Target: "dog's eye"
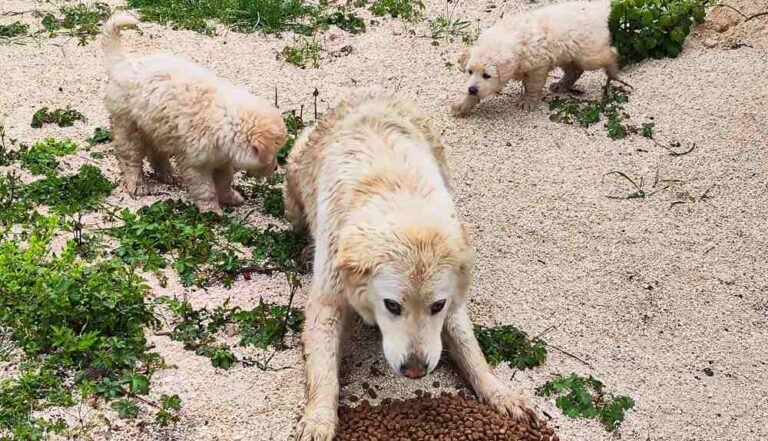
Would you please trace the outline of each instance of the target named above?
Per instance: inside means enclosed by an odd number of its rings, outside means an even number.
[[[467,71],[470,76],[471,74],[472,76],[473,72],[471,69]]]
[[[384,302],[385,306],[390,313],[398,317],[401,313],[401,305],[398,303],[390,299],[385,299]]]
[[[487,74],[489,73],[484,73],[482,76],[483,79],[487,79],[486,80],[491,78],[491,75]]]
[[[432,304],[430,308],[432,316],[433,315],[435,315],[442,311],[445,305],[446,301],[445,299],[441,300],[440,300],[433,303]]]

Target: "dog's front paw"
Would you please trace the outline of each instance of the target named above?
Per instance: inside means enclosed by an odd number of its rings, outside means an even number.
[[[224,195],[219,199],[222,204],[233,206],[240,206],[244,204],[245,200],[243,196],[237,191],[231,188],[228,193]]]
[[[145,196],[151,194],[151,189],[144,179],[137,179],[139,180],[127,181],[123,183],[123,187],[131,196],[136,197]]]
[[[223,211],[219,205],[218,201],[197,201],[196,204],[197,207],[200,212],[211,212],[219,214],[223,214]]]
[[[295,436],[295,441],[332,441],[335,435],[337,422],[336,417],[336,413],[334,409],[321,408],[312,410],[308,409],[297,426]]]
[[[526,111],[530,111],[534,110],[538,107],[539,101],[538,97],[531,97],[524,95],[517,100],[516,105],[517,108]]]
[[[468,96],[459,101],[455,102],[451,107],[452,112],[455,116],[462,117],[467,116],[470,112],[474,106],[478,104],[480,100],[474,97]]]
[[[528,404],[524,398],[508,390],[500,390],[484,400],[500,413],[516,419],[517,421],[535,425],[537,424],[537,417],[532,407]]]

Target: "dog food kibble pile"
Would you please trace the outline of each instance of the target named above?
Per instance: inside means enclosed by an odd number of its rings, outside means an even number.
[[[538,428],[526,424],[521,424],[496,412],[492,408],[473,399],[443,393],[439,396],[432,397],[427,394],[406,400],[383,401],[380,406],[370,406],[366,400],[356,407],[341,407],[337,441],[438,441],[478,440],[487,441],[560,441],[556,434],[541,421]]]

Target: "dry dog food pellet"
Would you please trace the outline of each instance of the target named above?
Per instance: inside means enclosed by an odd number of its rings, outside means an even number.
[[[339,430],[336,440],[341,441],[461,441],[470,440],[493,441],[559,441],[557,435],[543,422],[539,422],[537,427],[519,423],[513,419],[500,415],[490,407],[470,398],[444,393],[434,398],[425,393],[418,397],[405,400],[383,400],[380,406],[371,406],[365,399],[357,407],[342,407],[339,411]]]

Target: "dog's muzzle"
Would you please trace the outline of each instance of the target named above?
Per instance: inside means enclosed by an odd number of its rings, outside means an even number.
[[[428,368],[428,364],[420,357],[412,353],[400,367],[400,372],[406,377],[412,379],[416,379],[424,377],[427,373]]]

